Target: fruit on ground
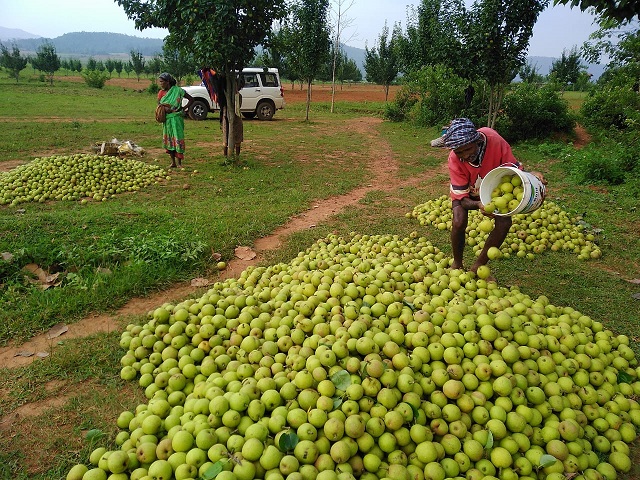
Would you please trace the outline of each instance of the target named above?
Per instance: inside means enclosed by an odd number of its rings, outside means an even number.
[[[352,235],[346,238],[329,234],[287,263],[247,268],[239,277],[218,282],[201,297],[162,305],[151,312],[143,324],[129,324],[122,333],[123,363],[154,378],[144,389],[148,401],[120,418],[119,427],[130,435],[119,449],[144,454],[140,466],[132,462],[123,473],[130,476],[146,467],[152,479],[193,473],[193,465],[201,477],[221,479],[338,478],[337,469],[356,478],[386,478],[389,471],[399,478],[466,478],[516,477],[516,470],[563,475],[579,467],[621,474],[630,466],[627,448],[640,424],[638,363],[627,336],[615,334],[581,311],[552,304],[544,295],[533,299],[515,287],[506,288],[471,273],[448,268],[451,260],[422,236]],[[91,455],[92,462],[106,453],[102,447]],[[99,466],[92,475],[108,476]]]

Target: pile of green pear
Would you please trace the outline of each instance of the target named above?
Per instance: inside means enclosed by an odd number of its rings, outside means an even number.
[[[615,334],[587,315],[570,307],[554,306],[544,295],[533,299],[515,287],[505,288],[465,271],[450,269],[450,260],[425,238],[414,233],[405,239],[390,235],[328,235],[287,263],[249,267],[236,278],[219,281],[201,297],[162,305],[150,312],[144,324],[129,324],[121,335],[121,377],[140,385],[149,401],[118,416],[119,433],[108,446],[99,447],[68,473],[67,480],[123,479],[144,480],[194,479],[243,480],[445,480],[612,480],[631,469],[629,444],[636,439],[640,418],[638,363],[627,336]]]
[[[597,243],[598,237],[579,217],[572,217],[555,202],[546,200],[539,209],[532,212],[512,215],[513,223],[505,241],[500,248],[502,256],[507,257],[513,255],[530,259],[546,250],[573,252],[583,261],[602,257],[602,251]],[[450,196],[445,195],[416,206],[405,216],[416,218],[421,225],[432,226],[440,230],[450,230],[453,216]],[[467,228],[466,243],[473,248],[474,254],[479,255],[490,232],[493,228],[494,220],[473,209],[469,214],[469,222]]]
[[[163,168],[134,159],[92,154],[75,154],[71,155],[57,155],[37,158],[30,162],[0,174],[0,205],[16,205],[28,202],[43,202],[51,200],[59,200],[86,201],[90,199],[104,201],[113,196],[121,193],[136,191],[167,177],[167,173]]]

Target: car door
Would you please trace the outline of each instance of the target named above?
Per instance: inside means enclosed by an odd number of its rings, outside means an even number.
[[[255,111],[259,97],[261,96],[261,85],[257,74],[253,72],[243,72],[242,75],[244,82],[244,86],[240,92],[242,96],[242,100],[241,111]]]

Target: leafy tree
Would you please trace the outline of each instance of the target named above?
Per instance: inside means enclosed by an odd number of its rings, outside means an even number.
[[[629,64],[640,63],[640,29],[637,21],[627,22],[620,22],[609,19],[601,19],[599,22],[599,29],[590,35],[589,40],[583,45],[582,50],[584,56],[587,61],[591,63],[599,63],[602,57],[609,57],[608,68],[621,67]]]
[[[162,72],[163,68],[163,59],[159,56],[154,56],[145,66],[145,72],[155,77],[156,77]]]
[[[53,84],[53,77],[56,71],[60,69],[60,57],[57,55],[55,47],[53,44],[47,42],[38,47],[36,54],[36,58],[32,59],[32,64],[34,68],[46,74],[51,85]]]
[[[289,45],[290,50],[297,59],[300,77],[307,85],[307,98],[305,119],[308,121],[311,97],[312,82],[320,72],[329,55],[330,49],[330,44],[328,22],[328,0],[298,0],[292,7],[292,19],[290,41],[295,42]]]
[[[135,72],[138,82],[140,81],[140,75],[144,72],[145,66],[145,60],[143,56],[139,51],[131,50],[130,55],[130,63],[132,67],[132,71]]]
[[[15,78],[17,84],[19,79],[20,71],[26,67],[28,59],[20,55],[20,51],[15,43],[12,46],[11,53],[9,50],[4,44],[0,43],[0,65],[8,71],[11,77]]]
[[[286,12],[284,0],[182,0],[178,3],[174,0],[116,0],[130,19],[134,20],[136,27],[141,30],[151,27],[167,28],[169,36],[166,40],[177,46],[188,48],[192,53],[196,64],[200,67],[213,67],[216,71],[225,73],[227,87],[226,93],[229,116],[233,115],[235,105],[236,77],[235,72],[241,70],[254,56],[254,48],[265,40],[274,21],[284,17]],[[229,121],[231,138],[234,134],[233,129],[233,121]]]
[[[490,86],[487,126],[494,127],[506,88],[525,62],[527,50],[534,26],[540,13],[548,5],[548,0],[486,0],[474,4],[468,15],[468,25],[464,32],[469,58],[477,68],[480,77]]]
[[[569,85],[577,83],[581,73],[586,70],[586,66],[581,64],[581,58],[578,51],[575,47],[569,51],[563,50],[561,58],[553,61],[550,71],[550,77],[561,85],[565,87]]]
[[[636,1],[623,0],[619,1],[607,0],[554,0],[554,5],[562,4],[574,7],[578,6],[583,11],[593,9],[599,15],[604,18],[610,18],[621,22],[631,20],[635,18],[640,20],[640,3]]]
[[[538,83],[543,82],[544,78],[538,71],[537,65],[533,65],[526,61],[525,63],[520,69],[518,73],[522,82],[531,83]]]
[[[87,62],[86,69],[88,71],[96,71],[98,70],[97,65],[97,61],[92,57],[90,57]]]
[[[128,77],[133,70],[133,66],[131,62],[130,61],[123,64],[123,68]]]
[[[377,45],[370,50],[365,46],[365,61],[364,66],[366,74],[366,80],[383,86],[385,93],[385,101],[387,101],[390,86],[397,77],[399,72],[399,62],[395,42],[393,35],[389,41],[389,30],[386,24],[378,38]]]
[[[198,70],[197,65],[188,49],[181,49],[166,42],[163,47],[162,62],[162,69],[171,73],[177,80],[179,82],[187,75],[192,74]]]
[[[413,6],[409,11],[407,21],[406,36],[398,36],[398,42],[400,70],[406,74],[420,70],[424,65],[446,64],[460,76],[468,78],[471,73],[469,60],[463,38],[467,20],[465,6],[463,0],[422,0],[416,10]]]
[[[359,82],[363,79],[362,73],[354,60],[351,59],[342,52],[340,52],[337,58],[336,80],[342,84],[346,81]]]
[[[285,32],[283,30],[280,25],[270,32],[261,51],[254,59],[254,64],[258,66],[276,68],[279,70],[281,77],[292,79],[288,69],[287,59],[285,55],[286,43],[284,37]]]
[[[121,60],[115,60],[114,63],[114,68],[119,77],[120,77],[123,70],[124,64],[125,63]]]
[[[104,61],[105,69],[108,73],[109,74],[109,78],[111,78],[112,74],[115,69],[115,61],[112,59],[108,59]]]
[[[96,70],[100,72],[104,72],[106,71],[106,67],[103,61],[102,60],[98,60],[96,64]]]

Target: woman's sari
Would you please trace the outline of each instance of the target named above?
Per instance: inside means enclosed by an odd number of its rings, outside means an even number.
[[[184,124],[184,120],[181,107],[185,91],[180,87],[175,85],[163,94],[164,90],[159,93],[159,103],[167,105],[171,107],[171,111],[167,111],[166,120],[163,124],[163,146],[168,153],[172,151],[176,151],[176,157],[180,159],[184,158],[185,147]]]

